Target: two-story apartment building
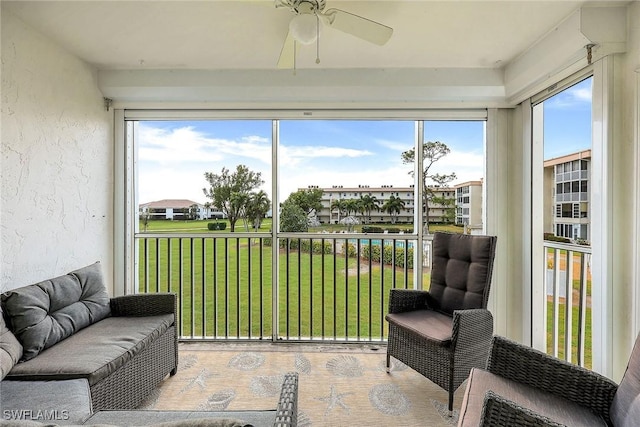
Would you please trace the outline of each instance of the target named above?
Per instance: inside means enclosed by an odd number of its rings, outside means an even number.
[[[199,203],[186,199],[164,199],[162,200],[144,203],[139,206],[139,214],[147,213],[150,219],[174,220],[197,219],[203,220],[206,219],[219,219],[224,217],[223,213]]]

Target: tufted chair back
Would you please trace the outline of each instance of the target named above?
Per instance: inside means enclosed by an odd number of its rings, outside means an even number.
[[[452,315],[454,310],[482,308],[486,309],[490,286],[497,238],[495,236],[471,235],[436,232],[433,239],[432,250],[432,266],[430,288],[427,303],[431,309]]]

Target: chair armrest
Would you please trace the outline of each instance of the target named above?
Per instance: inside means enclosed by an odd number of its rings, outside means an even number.
[[[614,395],[617,389],[617,384],[609,379],[595,372],[567,362],[500,336],[494,338],[487,368],[488,371],[508,379],[525,384],[567,399],[588,408],[593,412],[601,416],[605,421],[610,422],[609,411]]]
[[[484,359],[482,365],[484,367],[490,351],[493,335],[493,317],[489,310],[485,309],[469,309],[467,310],[455,310],[453,315],[452,338],[452,346],[454,350],[458,347],[468,353],[480,356]]]
[[[430,292],[421,290],[399,289],[391,289],[389,299],[389,313],[398,313],[427,308],[427,298]]]
[[[538,427],[566,427],[566,426],[556,423],[551,420],[498,395],[492,391],[488,391],[485,396],[480,423],[480,427],[499,426]]]
[[[281,392],[276,412],[276,418],[274,423],[274,427],[297,426],[298,396],[298,373],[294,372],[290,372],[286,374],[282,385]]]
[[[139,294],[129,295],[111,298],[110,303],[112,315],[117,317],[124,316],[148,316],[166,314],[176,314],[177,300],[176,295],[172,293],[158,293],[156,294]]]

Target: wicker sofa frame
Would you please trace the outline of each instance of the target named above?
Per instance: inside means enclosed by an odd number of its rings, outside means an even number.
[[[110,301],[112,316],[149,316],[165,314],[174,314],[174,323],[164,333],[138,354],[120,368],[101,381],[91,386],[91,391],[93,410],[98,411],[104,409],[128,409],[137,407],[158,385],[168,374],[173,375],[177,372],[178,360],[178,342],[176,330],[175,314],[177,307],[177,299],[175,294],[164,293],[162,294],[143,294],[114,297]]]
[[[95,412],[108,409],[132,409],[137,407],[159,384],[168,374],[173,375],[177,372],[178,360],[178,343],[176,329],[176,319],[177,299],[175,294],[168,293],[130,295],[110,298],[109,303],[112,317],[130,317],[133,323],[140,317],[166,315],[173,315],[173,320],[167,329],[146,341],[146,345],[121,366],[114,369],[107,376],[92,384],[88,384],[90,391],[90,408]],[[23,372],[16,374],[9,373],[5,379],[13,382],[28,384],[33,381],[48,381],[82,379],[88,379],[85,373],[59,375],[55,372],[48,373],[40,371],[34,372]],[[38,407],[38,402],[33,401],[32,407]],[[36,393],[34,399],[43,398]],[[90,325],[84,329],[89,330],[94,326]],[[68,355],[73,359],[73,354]],[[45,356],[38,355],[36,358]]]

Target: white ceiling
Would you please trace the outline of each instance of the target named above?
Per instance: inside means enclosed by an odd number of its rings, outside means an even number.
[[[288,70],[277,70],[276,64],[293,14],[285,8],[275,8],[272,0],[256,0],[161,1],[153,0],[125,1],[3,1],[2,8],[11,12],[55,42],[110,76],[116,70],[154,71],[161,70],[214,70],[229,79],[235,69],[248,80],[253,79],[259,70],[266,79],[292,73]],[[303,75],[305,70],[312,75],[353,72],[360,70],[374,71],[400,69],[408,76],[413,72],[449,69],[501,72],[507,64],[547,34],[582,5],[608,2],[558,0],[552,1],[530,0],[495,1],[475,0],[444,0],[440,1],[378,0],[327,0],[327,8],[337,8],[386,24],[395,30],[387,45],[378,46],[331,28],[324,28],[320,37],[320,64],[315,64],[316,46],[302,46],[298,53],[297,67]],[[387,85],[397,84],[390,80]]]
[[[283,8],[276,9],[271,1],[150,1],[3,1],[3,5],[26,22],[88,62],[101,69],[274,69],[293,13]],[[315,46],[302,46],[297,63],[298,68],[368,68],[501,67],[540,38],[585,1],[352,1],[328,0],[327,7],[341,9],[389,25],[395,30],[391,39],[384,47],[376,46],[331,28],[324,28],[320,40],[320,65],[315,64]]]

